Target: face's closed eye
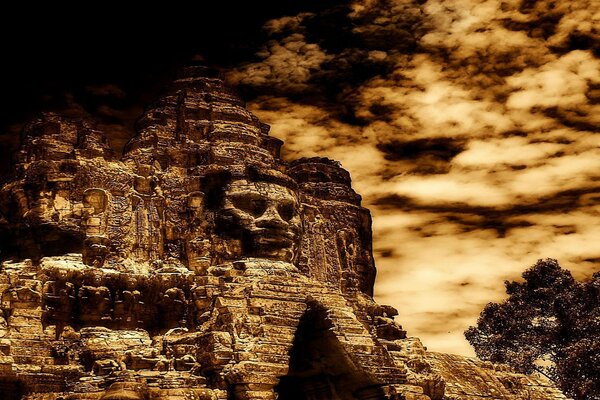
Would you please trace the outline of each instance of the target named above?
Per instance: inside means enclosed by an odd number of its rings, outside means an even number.
[[[267,200],[262,198],[257,197],[243,196],[236,196],[232,198],[232,202],[235,207],[245,212],[250,214],[255,217],[259,217],[264,214],[268,206]]]
[[[283,204],[279,204],[277,208],[277,210],[280,216],[284,221],[288,221],[292,219],[294,217],[296,209],[295,205],[292,203],[287,203]]]

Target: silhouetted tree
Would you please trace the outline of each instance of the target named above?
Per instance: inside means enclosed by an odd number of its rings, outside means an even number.
[[[561,269],[557,261],[552,259],[538,260],[538,262],[522,274],[524,282],[505,282],[508,299],[501,303],[489,303],[482,312],[475,327],[470,327],[464,334],[475,350],[480,359],[509,364],[522,373],[540,372],[556,382],[563,391],[576,399],[600,399],[600,273],[596,273],[589,281],[577,282],[568,270]]]

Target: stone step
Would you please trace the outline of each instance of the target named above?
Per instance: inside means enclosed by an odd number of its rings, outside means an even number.
[[[266,290],[256,289],[251,290],[251,296],[255,298],[272,299],[277,300],[281,300],[300,303],[304,303],[306,298],[306,294],[301,293],[297,294],[290,292],[279,292]]]
[[[354,346],[358,349],[369,349],[374,347],[375,345],[370,335],[356,334],[348,333],[344,333],[343,338],[346,343],[352,346]]]
[[[245,393],[246,397],[239,397],[241,398],[257,400],[275,400],[275,395],[273,391],[246,391]]]
[[[12,356],[14,360],[15,364],[20,364],[43,365],[53,365],[55,362],[54,358],[51,357],[39,356],[17,355],[13,354]]]
[[[52,349],[48,346],[24,346],[20,343],[17,342],[12,346],[10,351],[10,355],[17,357],[19,356],[24,357],[28,356],[47,357],[52,357]]]
[[[263,362],[267,363],[284,365],[288,365],[289,361],[289,357],[287,354],[267,353],[251,351],[249,352],[241,352],[237,354],[237,359],[240,361],[244,361]]]
[[[350,334],[360,336],[371,337],[369,332],[358,322],[354,323],[334,321],[334,330],[339,334],[346,334],[346,335]]]
[[[299,319],[297,318],[283,317],[279,315],[267,314],[265,315],[261,315],[261,320],[266,324],[270,324],[275,326],[279,326],[296,328],[299,323]]]
[[[39,372],[25,372],[23,373],[18,373],[19,380],[26,383],[25,385],[27,390],[33,392],[60,392],[64,390],[65,382],[63,375]]]

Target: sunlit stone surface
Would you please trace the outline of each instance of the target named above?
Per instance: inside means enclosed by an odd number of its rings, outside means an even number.
[[[564,399],[545,379],[516,375],[506,368],[454,356],[427,352],[416,338],[407,338],[392,307],[378,305],[372,299],[375,270],[372,254],[370,214],[352,188],[350,176],[337,162],[324,158],[301,159],[288,163],[280,160],[281,141],[268,135],[269,127],[258,120],[214,72],[202,67],[189,67],[139,120],[136,134],[119,160],[112,153],[103,135],[90,123],[47,113],[27,125],[13,178],[0,191],[0,237],[1,245],[0,392],[7,399],[100,399],[104,400],[197,399],[314,399]]]

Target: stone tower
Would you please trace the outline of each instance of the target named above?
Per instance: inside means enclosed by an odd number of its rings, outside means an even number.
[[[0,190],[0,240],[1,244],[0,391],[8,399],[152,400],[156,399],[283,400],[472,399],[484,397],[503,399],[558,399],[565,398],[542,379],[515,374],[506,368],[453,356],[427,352],[417,339],[410,338],[395,320],[396,309],[376,304],[372,298],[375,270],[371,247],[371,218],[351,184],[349,173],[329,158],[314,158],[285,162],[280,158],[281,141],[269,135],[269,126],[259,121],[215,72],[203,67],[189,67],[139,119],[136,133],[119,159],[114,157],[103,135],[89,122],[46,114],[26,125],[13,179]]]

